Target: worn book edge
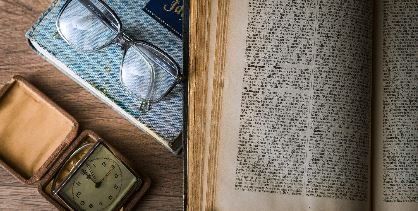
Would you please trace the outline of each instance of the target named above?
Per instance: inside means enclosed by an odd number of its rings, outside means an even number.
[[[215,201],[216,172],[218,157],[219,127],[218,128],[221,115],[223,83],[223,79],[225,63],[228,22],[229,1],[222,1],[215,4],[211,1],[203,0],[190,3],[190,46],[189,50],[190,62],[189,66],[190,70],[189,81],[189,128],[195,128],[188,131],[188,151],[187,155],[188,163],[188,187],[187,210],[213,210]],[[209,56],[213,49],[215,54],[214,58]],[[211,40],[211,35],[217,38]]]
[[[219,152],[220,130],[220,126],[219,128],[221,118],[223,94],[226,57],[226,49],[228,45],[227,35],[229,22],[228,20],[229,10],[229,0],[222,1],[218,1],[216,21],[216,29],[215,48],[213,78],[213,87],[211,99],[212,99],[212,107],[210,113],[211,118],[210,125],[209,147],[208,160],[207,184],[205,210],[215,210],[216,195],[215,191],[216,191],[217,172]]]
[[[203,197],[203,189],[202,191],[204,166],[203,161],[203,154],[205,147],[206,133],[205,129],[207,126],[206,105],[207,101],[207,86],[208,82],[207,77],[209,54],[210,16],[211,0],[198,0],[196,1],[190,1],[189,9],[189,59],[188,92],[188,128],[193,128],[193,130],[188,130],[186,155],[187,165],[187,189],[186,210],[202,210],[201,202]]]

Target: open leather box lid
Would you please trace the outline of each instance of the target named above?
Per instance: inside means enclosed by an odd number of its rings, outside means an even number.
[[[58,106],[37,89],[20,76],[15,76],[12,80],[0,89],[0,164],[23,183],[32,184],[40,180],[54,164],[59,157],[64,153],[72,141],[76,138],[78,130],[78,124],[75,119]]]

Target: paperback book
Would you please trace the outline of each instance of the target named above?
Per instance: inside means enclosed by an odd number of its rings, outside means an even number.
[[[183,129],[183,107],[182,84],[178,84],[165,98],[158,102],[152,104],[150,110],[145,112],[140,109],[140,101],[129,93],[121,84],[120,73],[123,52],[118,45],[113,44],[94,52],[82,52],[78,51],[68,44],[59,34],[56,24],[59,13],[66,1],[55,0],[50,7],[29,30],[26,35],[31,45],[38,53],[64,73],[101,100],[110,106],[137,127],[148,133],[173,153],[178,153],[182,147],[181,133]],[[115,13],[119,18],[125,33],[134,39],[145,41],[156,46],[172,57],[182,70],[183,50],[181,38],[155,17],[145,11],[149,0],[138,0],[126,1],[106,0],[105,2]],[[164,5],[154,5],[154,10],[159,6],[163,7]]]

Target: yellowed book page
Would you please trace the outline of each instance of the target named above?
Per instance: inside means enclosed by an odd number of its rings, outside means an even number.
[[[216,172],[214,182],[214,197],[207,208],[213,210],[370,210],[370,135],[372,30],[372,2],[363,0],[341,1],[334,0],[316,1],[264,0],[229,0],[228,25],[225,61],[221,96],[219,130],[211,130],[211,136],[218,145],[209,153],[216,156]]]
[[[418,210],[418,1],[414,0],[395,1],[391,0],[378,0],[376,5],[378,6],[376,47],[374,79],[375,83],[375,105],[373,126],[374,136],[374,156],[373,181],[374,210],[379,211],[391,210],[414,211]]]

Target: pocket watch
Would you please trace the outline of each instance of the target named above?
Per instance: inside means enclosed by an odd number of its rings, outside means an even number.
[[[114,210],[120,208],[125,200],[142,185],[142,180],[133,170],[114,154],[104,142],[100,141],[96,143],[88,143],[81,146],[71,155],[58,172],[52,183],[52,190],[53,196],[68,207],[74,210]]]

